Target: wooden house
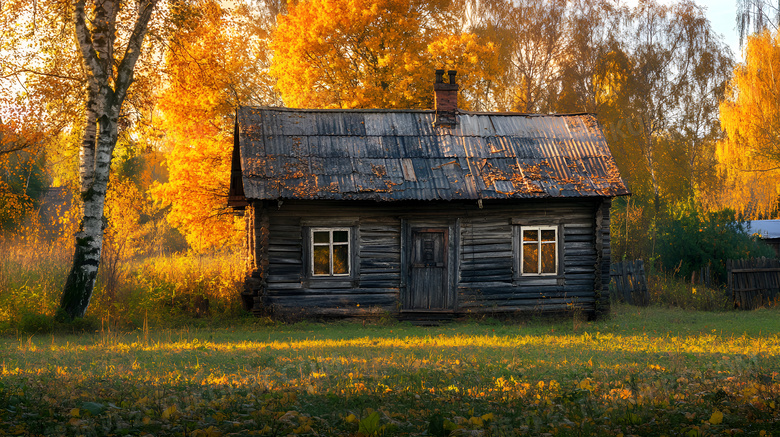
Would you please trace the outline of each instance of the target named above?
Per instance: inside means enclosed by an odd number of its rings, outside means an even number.
[[[435,84],[436,110],[320,110],[242,107],[237,111],[229,205],[247,214],[249,251],[253,268],[244,290],[244,304],[257,313],[333,315],[383,314],[444,317],[461,314],[580,309],[594,315],[607,309],[610,258],[609,213],[611,198],[628,194],[595,116],[590,114],[546,115],[511,113],[472,113],[458,110],[454,72],[449,72],[449,83],[443,82],[443,72],[438,70]]]

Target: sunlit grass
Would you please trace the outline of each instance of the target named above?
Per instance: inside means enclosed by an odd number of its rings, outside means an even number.
[[[180,254],[135,258],[131,257],[116,260],[103,258],[84,326],[107,324],[125,329],[142,326],[145,322],[152,326],[176,326],[191,323],[194,318],[233,318],[242,314],[239,293],[245,273],[245,267],[242,257],[235,253],[219,253],[210,255]],[[61,239],[49,240],[27,235],[23,236],[0,236],[0,333],[7,331],[47,332],[58,330],[53,319],[70,266],[72,255],[72,242]]]
[[[103,332],[79,336],[23,336],[0,339],[0,401],[10,405],[0,416],[5,430],[45,434],[183,435],[198,431],[202,436],[234,432],[268,435],[308,434],[329,435],[367,435],[506,435],[551,433],[555,435],[682,434],[720,434],[735,429],[749,435],[777,432],[780,415],[780,318],[776,310],[738,313],[705,313],[618,306],[610,319],[598,322],[531,320],[520,323],[458,323],[427,329],[399,323],[385,326],[345,323],[254,326],[232,329],[186,329],[125,333]]]

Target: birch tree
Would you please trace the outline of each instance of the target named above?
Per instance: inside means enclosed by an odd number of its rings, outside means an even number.
[[[83,214],[77,234],[72,268],[66,281],[60,303],[61,307],[70,318],[83,317],[90,301],[100,261],[103,239],[105,201],[113,153],[117,142],[120,112],[130,86],[152,15],[158,0],[139,0],[130,4],[117,0],[96,0],[87,7],[86,0],[79,0],[74,3],[72,19],[75,30],[76,46],[79,52],[87,82],[86,118],[79,154],[79,175],[80,191],[83,202]],[[126,29],[129,33],[123,53],[115,53],[116,40],[123,23],[117,20],[121,12],[128,12],[135,22]],[[135,11],[121,11],[128,7],[134,7]]]
[[[725,94],[725,99],[720,106],[720,122],[728,137],[718,144],[717,156],[719,163],[719,171],[729,189],[720,193],[721,203],[726,204],[748,217],[757,218],[776,215],[778,210],[780,165],[780,32],[765,31],[761,33],[749,36],[745,50],[745,61],[735,66]]]

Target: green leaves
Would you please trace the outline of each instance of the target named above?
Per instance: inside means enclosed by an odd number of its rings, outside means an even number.
[[[106,409],[104,405],[99,403],[93,402],[85,402],[81,404],[81,409],[88,412],[94,416],[98,416]]]
[[[380,417],[379,412],[375,411],[360,420],[358,424],[359,426],[358,432],[366,436],[373,436],[378,435],[382,427],[380,425]]]

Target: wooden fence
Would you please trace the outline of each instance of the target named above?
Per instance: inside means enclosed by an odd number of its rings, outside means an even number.
[[[716,282],[712,275],[712,270],[711,263],[707,265],[702,267],[697,271],[693,271],[691,275],[690,282],[692,286],[697,284],[702,285],[708,288],[712,288],[717,286]]]
[[[748,310],[775,303],[780,297],[780,260],[763,258],[732,260],[727,261],[728,282],[727,289],[729,294],[733,299],[735,307]]]
[[[610,268],[610,293],[613,298],[633,305],[646,306],[649,304],[649,295],[643,262],[642,260],[633,260],[612,264]]]

